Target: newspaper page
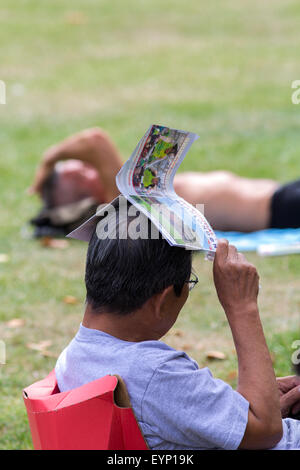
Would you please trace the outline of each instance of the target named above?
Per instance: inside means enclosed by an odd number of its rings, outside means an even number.
[[[176,194],[173,185],[174,176],[178,168],[194,141],[198,138],[196,134],[153,124],[140,141],[128,161],[123,165],[116,178],[118,188],[123,195],[142,212],[147,216],[172,246],[178,246],[194,250],[201,250],[212,254],[216,251],[217,240],[213,230],[208,222],[200,211]]]

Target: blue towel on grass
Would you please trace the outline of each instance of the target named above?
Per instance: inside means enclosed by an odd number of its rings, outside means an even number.
[[[217,238],[225,238],[232,244],[240,251],[256,251],[260,245],[276,244],[283,245],[291,245],[296,243],[300,243],[300,228],[295,229],[269,229],[253,232],[248,233],[238,232],[227,232],[215,231]]]

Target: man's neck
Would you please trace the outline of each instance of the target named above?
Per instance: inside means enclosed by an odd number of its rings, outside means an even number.
[[[133,342],[138,342],[152,340],[158,340],[162,335],[155,331],[150,327],[149,323],[142,320],[143,318],[147,318],[147,316],[142,314],[140,311],[131,313],[125,315],[102,311],[99,313],[92,309],[90,305],[87,305],[82,323],[83,327],[99,330],[124,341]]]

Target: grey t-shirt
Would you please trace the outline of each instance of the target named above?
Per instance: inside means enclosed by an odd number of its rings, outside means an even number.
[[[214,378],[208,368],[199,369],[198,364],[183,352],[177,351],[160,341],[129,342],[121,340],[101,331],[87,328],[81,325],[78,333],[61,354],[57,362],[55,370],[60,391],[70,390],[109,374],[119,374],[125,381],[136,417],[149,447],[154,450],[165,449],[171,450],[180,449],[236,449],[242,440],[247,423],[249,404],[245,398],[224,382]],[[284,420],[284,435],[277,448],[295,448],[300,445],[300,428],[298,420]]]

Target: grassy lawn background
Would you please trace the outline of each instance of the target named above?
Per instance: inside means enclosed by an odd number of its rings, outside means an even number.
[[[0,338],[6,342],[7,362],[0,370],[0,449],[32,448],[21,392],[23,387],[44,376],[52,369],[59,353],[76,332],[83,312],[84,291],[83,278],[86,247],[84,243],[71,242],[66,250],[47,249],[26,237],[26,224],[39,208],[39,200],[25,195],[37,165],[46,147],[80,129],[97,125],[109,132],[127,159],[149,124],[156,123],[193,131],[200,135],[180,169],[206,171],[224,168],[245,176],[273,178],[283,182],[299,177],[300,126],[300,107],[291,104],[291,81],[300,78],[299,43],[300,3],[288,0],[202,1],[114,0],[73,0],[72,4],[64,0],[2,0],[0,8],[0,40],[1,46],[0,78],[7,84],[7,105],[0,105],[0,168],[1,182],[0,253],[8,255],[8,261],[0,264]],[[194,261],[200,280],[175,327],[165,339],[172,345],[185,350],[202,365],[208,365],[215,375],[235,385],[237,364],[232,340],[225,316],[218,303],[212,282],[211,264],[198,255]],[[265,331],[278,376],[291,373],[292,341],[299,338],[300,279],[300,258],[296,256],[262,259],[251,253],[249,259],[257,265],[261,279],[260,308]],[[47,340],[52,342],[47,346],[48,357],[26,346],[30,343],[39,343]],[[210,361],[205,357],[208,350],[217,350],[227,354],[224,361]],[[6,322],[16,318],[26,320],[23,326],[11,329]],[[63,301],[66,295],[74,296],[79,303],[69,305]]]

